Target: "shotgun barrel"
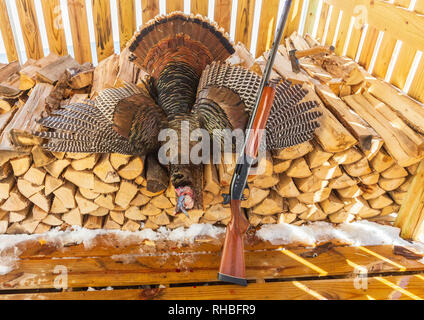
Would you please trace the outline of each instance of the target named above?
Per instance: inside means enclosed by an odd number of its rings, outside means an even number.
[[[247,128],[247,136],[232,178],[229,195],[224,195],[224,203],[230,203],[232,215],[231,220],[227,226],[226,236],[221,257],[221,261],[218,276],[219,280],[244,286],[248,285],[245,272],[244,247],[244,241],[245,235],[249,227],[249,223],[241,207],[241,202],[243,199],[243,193],[247,187],[247,181],[251,167],[256,159],[261,141],[272,107],[275,94],[275,90],[270,84],[270,76],[275,59],[288,17],[292,2],[292,0],[286,0],[275,38],[259,89],[254,110],[250,118]]]

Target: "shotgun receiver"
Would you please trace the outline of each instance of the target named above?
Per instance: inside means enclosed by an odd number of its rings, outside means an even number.
[[[224,203],[230,203],[232,214],[231,220],[227,226],[226,236],[223,248],[218,278],[219,280],[244,286],[248,285],[245,274],[244,245],[244,238],[250,224],[241,208],[241,201],[244,200],[243,193],[247,187],[247,180],[252,166],[257,157],[260,143],[271,111],[275,94],[275,89],[270,84],[270,77],[272,69],[278,49],[283,33],[291,6],[293,0],[286,0],[275,38],[259,89],[254,110],[249,121],[247,128],[247,137],[241,153],[238,159],[237,163],[230,187],[230,195],[224,195]]]

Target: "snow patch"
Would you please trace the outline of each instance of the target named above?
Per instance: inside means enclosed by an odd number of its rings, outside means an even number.
[[[59,248],[69,244],[83,244],[87,249],[94,245],[94,239],[101,235],[115,235],[120,244],[124,246],[141,242],[145,240],[155,241],[164,240],[193,243],[196,237],[205,236],[216,238],[226,232],[225,227],[219,227],[209,224],[195,224],[188,228],[181,227],[173,230],[162,227],[156,231],[145,229],[135,232],[116,230],[91,230],[79,227],[62,231],[58,228],[53,229],[46,233],[34,235],[0,235],[0,275],[3,275],[15,269],[21,253],[15,245],[28,240],[42,241],[47,244],[53,244]],[[275,245],[283,245],[293,243],[300,243],[311,246],[321,242],[337,240],[356,246],[389,245],[400,245],[415,249],[419,252],[424,253],[424,243],[416,242],[411,243],[399,237],[400,229],[364,220],[359,222],[346,223],[336,226],[326,222],[316,222],[300,226],[285,224],[264,225],[255,234],[261,240],[268,241]],[[126,260],[124,256],[116,256],[114,257]]]

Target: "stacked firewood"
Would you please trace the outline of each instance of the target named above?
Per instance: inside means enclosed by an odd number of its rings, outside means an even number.
[[[228,192],[236,157],[233,153],[222,157],[233,159],[232,164],[204,165],[204,210],[191,210],[187,215],[174,213],[176,203],[175,192],[164,169],[154,157],[141,158],[116,154],[80,154],[47,152],[40,147],[41,141],[29,133],[40,129],[36,120],[61,105],[94,98],[102,89],[121,85],[125,82],[138,83],[145,75],[129,61],[125,49],[120,55],[114,55],[104,60],[95,68],[90,64],[81,65],[69,56],[61,57],[52,54],[37,61],[30,60],[23,67],[16,62],[0,66],[0,197],[0,233],[42,233],[54,227],[80,226],[95,229],[99,228],[135,231],[141,228],[157,229],[162,226],[170,228],[187,227],[194,223],[226,224],[230,220],[231,212],[229,206],[222,204],[222,194]],[[347,222],[360,219],[390,222],[402,203],[419,163],[424,157],[422,132],[424,116],[418,104],[386,84],[369,76],[352,61],[332,55],[301,59],[302,72],[298,74],[292,72],[286,46],[299,49],[316,44],[309,38],[304,39],[294,34],[280,49],[274,69],[274,76],[283,77],[304,85],[309,92],[305,99],[316,100],[323,115],[315,140],[292,148],[270,152],[259,162],[263,174],[251,178],[246,194],[250,197],[241,203],[246,210],[251,224],[255,226],[283,222],[299,225],[311,221]],[[256,61],[240,43],[235,54],[228,62],[242,65],[260,73],[267,59],[267,53]],[[153,184],[155,192],[148,191]]]

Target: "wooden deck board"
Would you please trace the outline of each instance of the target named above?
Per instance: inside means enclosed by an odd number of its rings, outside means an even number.
[[[368,300],[372,299],[381,300],[400,300],[423,299],[424,295],[424,280],[412,275],[405,276],[377,277],[362,280],[361,278],[276,282],[252,283],[245,287],[224,284],[220,285],[175,287],[171,287],[148,289],[120,289],[110,290],[54,292],[10,294],[0,295],[0,300],[47,299],[60,300],[73,300],[77,299],[92,300],[138,300],[157,299],[168,300],[172,299],[181,300],[229,300],[247,299],[252,300]]]
[[[0,277],[0,295],[2,290],[35,289],[50,289],[55,287],[55,282],[65,269],[69,288],[120,286],[128,286],[216,282],[222,243],[222,239],[207,242],[182,245],[161,241],[154,243],[149,242],[118,247],[111,237],[98,237],[98,239],[91,248],[86,248],[82,245],[74,245],[58,248],[51,244],[46,244],[42,241],[29,241],[19,245],[18,249],[22,252],[14,270]],[[345,246],[331,246],[324,250],[320,250],[315,258],[313,249],[295,245],[285,248],[258,241],[246,245],[246,269],[248,280],[263,279],[307,280],[313,278],[322,279],[335,278],[353,278],[360,267],[365,269],[369,275],[378,276],[398,275],[424,272],[424,265],[418,261],[394,254],[392,246],[349,247]]]

